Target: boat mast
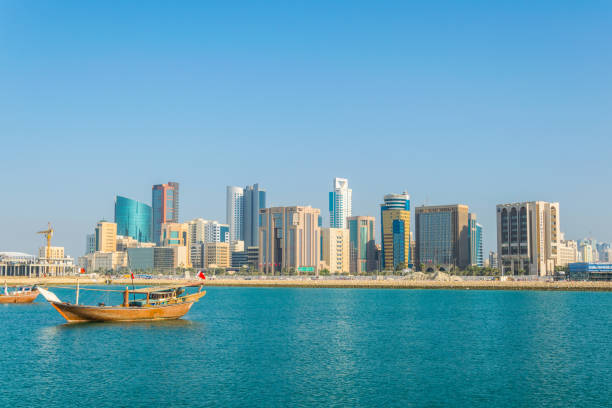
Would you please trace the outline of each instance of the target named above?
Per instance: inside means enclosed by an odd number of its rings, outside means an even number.
[[[80,288],[79,279],[77,278],[76,295],[76,300],[75,304],[78,305],[79,303],[79,298]]]

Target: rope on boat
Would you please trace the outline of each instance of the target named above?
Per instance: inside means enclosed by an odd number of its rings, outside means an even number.
[[[93,288],[79,287],[79,290],[100,291],[98,292],[115,292],[122,293],[126,291],[124,290],[102,289]],[[49,288],[66,289],[71,289],[76,290],[76,286],[56,286],[46,285],[44,286]]]

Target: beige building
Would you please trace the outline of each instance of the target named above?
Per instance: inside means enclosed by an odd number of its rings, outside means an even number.
[[[95,231],[96,247],[96,251],[101,252],[115,252],[116,250],[117,228],[117,224],[112,222],[100,221],[97,225]]]
[[[161,226],[161,239],[160,237],[161,246],[174,247],[178,247],[179,249],[177,253],[178,258],[177,263],[177,267],[190,267],[191,263],[190,250],[191,244],[189,227],[189,223],[163,223]]]
[[[292,270],[298,273],[319,273],[321,233],[319,222],[320,210],[309,206],[293,206],[291,207],[277,207],[261,209],[259,213],[260,217],[259,242],[259,273],[286,273]]]
[[[557,266],[566,266],[570,263],[578,262],[578,246],[576,241],[572,240],[560,240],[558,248],[558,259]]]
[[[210,242],[205,244],[205,263],[204,267],[209,268],[229,268],[231,264],[230,246],[229,243],[223,242]]]
[[[53,246],[49,247],[49,258],[52,259],[63,259],[64,257],[64,247],[58,247]],[[47,248],[46,246],[43,246],[39,248],[38,255],[39,258],[46,258],[46,254]]]
[[[330,273],[335,274],[350,273],[349,229],[333,228],[321,228],[322,244],[322,259],[324,267],[328,269]]]
[[[88,254],[80,258],[82,263],[81,266],[85,268],[88,272],[101,271],[115,271],[128,266],[128,261],[127,252],[106,252],[96,251],[96,252]]]
[[[555,203],[539,201],[526,202],[497,205],[497,231],[498,265],[503,275],[515,275],[520,273],[543,276],[554,274],[554,270],[558,260],[561,235],[560,230],[559,203]]]

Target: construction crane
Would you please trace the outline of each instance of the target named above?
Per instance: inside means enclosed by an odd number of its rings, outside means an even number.
[[[36,232],[39,234],[44,234],[46,237],[47,242],[46,249],[46,256],[47,260],[48,260],[50,256],[51,240],[54,231],[49,222],[48,225],[48,229],[46,230]]]

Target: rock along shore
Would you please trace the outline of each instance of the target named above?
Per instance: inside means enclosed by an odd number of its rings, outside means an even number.
[[[612,282],[560,281],[555,282],[537,281],[495,281],[477,280],[473,281],[455,280],[444,281],[432,280],[416,280],[397,278],[380,279],[365,278],[343,279],[277,278],[218,278],[213,277],[201,282],[203,286],[236,287],[286,287],[309,288],[348,288],[371,289],[429,289],[474,290],[531,290],[554,291],[612,291]],[[76,277],[55,277],[41,278],[8,277],[0,279],[0,285],[5,280],[9,286],[38,284],[43,285],[75,285],[77,281]],[[134,279],[134,285],[143,286],[184,284],[198,282],[193,279]],[[80,277],[79,281],[80,285],[103,285],[107,283],[105,278],[98,278]],[[132,285],[131,279],[112,279],[111,285]]]

